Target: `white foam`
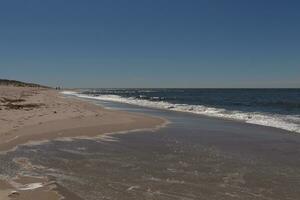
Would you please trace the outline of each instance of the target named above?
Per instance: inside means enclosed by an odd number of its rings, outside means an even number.
[[[215,117],[231,119],[236,120],[243,121],[247,123],[256,124],[260,125],[273,127],[300,133],[300,116],[289,115],[271,114],[255,112],[230,111],[225,109],[210,107],[199,105],[175,104],[163,101],[152,101],[141,99],[131,98],[126,98],[116,95],[107,95],[93,96],[82,94],[76,92],[70,91],[64,91],[61,93],[76,96],[82,98],[93,99],[97,100],[110,101],[135,105],[146,107],[162,109],[191,113],[198,114]]]
[[[30,183],[32,184],[27,184],[23,186],[18,188],[18,190],[24,191],[29,190],[34,190],[38,188],[40,188],[44,186],[43,183]]]
[[[60,93],[68,95],[75,95],[79,93],[72,91],[63,91]]]

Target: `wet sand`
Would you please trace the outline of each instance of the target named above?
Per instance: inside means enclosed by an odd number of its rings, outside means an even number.
[[[165,118],[171,121],[169,125],[154,132],[148,131],[141,131],[133,133],[110,135],[110,138],[93,140],[85,139],[76,139],[72,141],[53,141],[46,144],[23,147],[14,152],[9,153],[4,160],[8,161],[12,157],[28,157],[34,166],[44,166],[37,170],[31,170],[17,169],[29,173],[45,174],[53,176],[58,183],[85,200],[113,199],[132,200],[146,199],[151,200],[233,200],[297,200],[300,195],[300,138],[297,134],[279,129],[196,115],[144,108],[105,102],[106,106],[128,111],[142,113],[147,113]]]
[[[130,114],[125,112],[113,111],[82,101],[65,97],[57,91],[50,89],[24,87],[0,86],[0,151],[2,154],[15,149],[19,145],[44,141],[60,138],[78,137],[81,136],[94,137],[106,133],[140,129],[155,128],[165,123],[164,119],[146,116],[139,114]],[[50,188],[41,187],[43,188],[32,191],[20,192],[13,199],[31,199],[35,198],[42,199],[56,199],[57,194],[52,191],[44,191]],[[7,198],[7,193],[16,188],[2,180],[0,183],[0,200]]]
[[[48,183],[44,178],[22,177],[17,178],[19,179],[4,181],[6,180],[0,180],[0,199],[3,200],[8,200],[12,199],[25,200],[40,199],[51,200],[60,199],[64,196],[61,195],[57,192],[55,190],[57,187],[53,184]],[[36,188],[34,186],[41,186]],[[32,189],[30,187],[31,185]]]

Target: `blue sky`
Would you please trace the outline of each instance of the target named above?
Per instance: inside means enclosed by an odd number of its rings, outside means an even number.
[[[53,86],[60,85],[67,87],[248,87],[300,87],[300,1],[284,0],[280,1],[274,0],[160,0],[53,0],[49,1],[27,0],[2,0],[0,4],[0,78],[7,78],[40,83]]]

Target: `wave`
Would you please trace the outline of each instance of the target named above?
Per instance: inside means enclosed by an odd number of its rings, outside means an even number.
[[[146,107],[177,111],[197,114],[215,117],[237,120],[242,121],[248,123],[266,126],[278,128],[294,132],[300,133],[300,116],[294,115],[270,114],[258,112],[231,111],[224,109],[211,107],[200,105],[176,104],[163,101],[153,101],[142,99],[135,98],[131,97],[127,98],[116,95],[103,95],[93,96],[79,93],[71,91],[64,91],[61,93],[76,96],[82,98],[94,99],[97,100],[110,101],[135,105]]]

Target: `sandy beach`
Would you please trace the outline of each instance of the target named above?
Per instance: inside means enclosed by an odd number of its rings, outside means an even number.
[[[163,119],[146,116],[138,114],[130,114],[125,112],[108,110],[92,104],[75,99],[65,97],[57,91],[51,89],[27,87],[0,86],[0,151],[3,153],[15,149],[18,145],[54,139],[58,138],[84,136],[91,137],[107,133],[139,129],[155,128],[161,125],[165,122]],[[0,200],[13,199],[58,199],[59,195],[53,191],[53,185],[49,184],[49,180],[43,179],[38,181],[41,186],[35,189],[21,190],[13,184],[4,178],[0,182]],[[15,182],[22,187],[36,182],[37,180],[30,178],[19,177]]]

